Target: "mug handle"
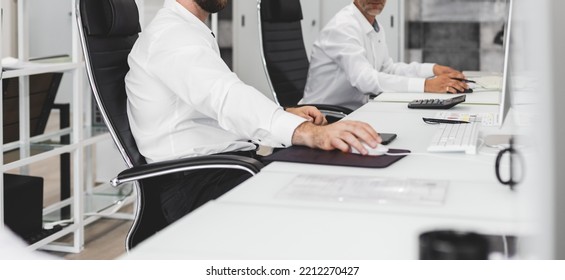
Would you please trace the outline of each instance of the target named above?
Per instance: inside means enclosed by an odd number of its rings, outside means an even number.
[[[512,164],[510,164],[511,168],[510,173],[510,178],[507,180],[503,180],[500,174],[500,162],[502,158],[503,155],[508,152],[509,153],[511,158],[512,158],[513,150],[512,147],[501,150],[498,154],[495,163],[495,173],[498,180],[501,184],[506,185],[511,185],[511,189],[515,183],[512,179]]]

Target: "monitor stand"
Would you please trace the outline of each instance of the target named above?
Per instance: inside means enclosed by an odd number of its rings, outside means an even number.
[[[486,135],[484,138],[484,145],[488,147],[490,147],[504,149],[509,147],[510,139],[515,135],[509,134],[492,134],[490,135]]]

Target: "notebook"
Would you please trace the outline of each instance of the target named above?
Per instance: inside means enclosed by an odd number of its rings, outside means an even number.
[[[410,152],[409,150],[397,149],[389,149],[388,153],[393,153],[404,154],[397,156],[388,155],[374,156],[364,156],[356,154],[342,152],[338,150],[327,151],[300,146],[294,146],[280,150],[262,159],[265,162],[279,161],[331,165],[358,167],[375,168],[385,168],[396,162],[406,156],[405,154]]]

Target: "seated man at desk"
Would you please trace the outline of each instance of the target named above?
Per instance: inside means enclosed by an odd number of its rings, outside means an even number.
[[[441,92],[454,93],[461,92],[468,88],[467,84],[451,78],[465,78],[462,73],[449,67],[436,64],[424,63],[394,63],[388,52],[383,28],[376,19],[385,6],[387,0],[354,0],[352,4],[345,7],[335,15],[323,29],[313,46],[307,82],[303,98],[298,104],[324,104],[339,105],[352,109],[356,109],[369,101],[369,94],[375,94],[384,91],[411,92]]]
[[[243,83],[228,67],[221,58],[215,36],[204,23],[209,16],[225,7],[227,0],[166,0],[164,6],[140,35],[128,58],[130,70],[126,77],[126,88],[128,96],[128,114],[133,135],[141,152],[149,162],[153,162],[185,157],[215,154],[233,154],[255,157],[256,144],[275,147],[286,147],[292,145],[301,145],[326,150],[338,149],[347,152],[353,147],[365,155],[367,151],[361,142],[365,142],[373,148],[380,144],[381,138],[369,124],[355,121],[345,121],[327,125],[324,116],[314,107],[304,107],[283,109],[255,89]],[[172,222],[210,200],[218,197],[249,177],[249,174],[231,170],[200,170],[182,178],[163,183],[165,189],[162,195],[163,211],[168,221]]]

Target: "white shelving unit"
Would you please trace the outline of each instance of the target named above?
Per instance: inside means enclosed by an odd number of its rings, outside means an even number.
[[[133,202],[133,195],[129,192],[123,193],[106,185],[95,187],[92,174],[91,153],[91,146],[99,142],[109,140],[109,134],[102,129],[90,127],[90,92],[85,90],[84,65],[80,47],[75,17],[76,0],[70,0],[72,21],[70,61],[61,63],[35,63],[29,62],[29,20],[28,15],[29,1],[19,0],[17,4],[17,57],[20,63],[9,67],[19,66],[17,70],[2,71],[2,79],[19,77],[19,137],[19,141],[11,143],[2,143],[2,152],[0,158],[3,173],[10,170],[19,169],[21,174],[29,174],[28,165],[35,163],[67,153],[71,154],[71,184],[72,194],[70,198],[49,205],[43,209],[44,220],[57,219],[57,212],[67,205],[71,207],[71,216],[72,222],[56,233],[30,245],[30,249],[42,249],[73,253],[79,253],[84,247],[84,227],[105,215],[111,215],[119,206]],[[29,76],[48,72],[64,72],[72,77],[72,91],[70,105],[70,115],[71,127],[50,132],[30,138],[30,117]],[[0,176],[0,227],[4,227],[4,187],[3,176]],[[19,150],[19,159],[6,163],[4,152]],[[53,145],[52,140],[63,135],[70,135],[70,143]],[[72,233],[72,243],[56,244],[53,241]],[[32,153],[32,148],[40,145],[44,148],[38,153]],[[131,218],[130,215],[114,215],[113,218]],[[3,22],[0,22],[0,38],[2,38],[2,29]],[[3,100],[0,98],[0,108],[3,108]],[[0,114],[0,123],[3,123],[3,114]],[[0,139],[3,139],[3,131],[0,129]],[[0,44],[0,54],[4,53]],[[44,143],[49,140],[49,144]]]

